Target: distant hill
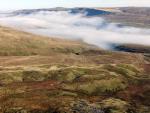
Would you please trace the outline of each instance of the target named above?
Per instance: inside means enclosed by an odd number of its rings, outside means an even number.
[[[57,8],[50,8],[36,9],[30,9],[18,10],[10,12],[10,15],[14,16],[21,15],[26,15],[40,12],[41,11],[67,11],[70,9],[66,8],[59,7]]]
[[[105,15],[101,15],[102,17],[111,22],[116,22],[121,23],[128,26],[143,27],[150,28],[150,8],[146,7],[124,7],[122,8],[98,8],[96,9],[107,11],[113,12],[113,14]]]
[[[79,14],[77,13],[86,14],[86,16],[91,16],[106,15],[111,14],[113,13],[109,11],[99,10],[98,10],[94,8],[65,8],[57,7],[59,8],[54,8],[40,9],[30,9],[20,10],[14,11],[10,13],[10,16],[25,15],[37,13],[43,11],[50,11],[48,12],[55,11],[67,11],[73,14]]]

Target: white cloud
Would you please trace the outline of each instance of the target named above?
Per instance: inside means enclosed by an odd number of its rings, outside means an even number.
[[[103,48],[108,48],[110,47],[110,43],[132,43],[137,44],[150,45],[150,30],[148,29],[143,29],[131,27],[127,27],[119,28],[116,24],[112,23],[108,23],[104,20],[103,19],[98,17],[94,17],[90,18],[80,14],[74,15],[71,14],[67,12],[63,12],[62,11],[58,12],[39,12],[35,14],[32,14],[23,16],[3,17],[0,18],[0,24],[7,26],[9,26],[26,31],[33,33],[42,35],[59,37],[71,39],[80,39],[87,43],[96,45]]]

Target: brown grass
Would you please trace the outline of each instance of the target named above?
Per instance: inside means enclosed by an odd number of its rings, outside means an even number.
[[[51,37],[52,38],[46,37],[44,37],[27,33],[19,31],[14,30],[9,28],[4,27],[0,27],[0,55],[3,56],[21,56],[38,55],[49,55],[54,53],[52,52],[69,53],[77,53],[85,49],[87,49],[91,47],[90,45],[77,41],[73,41],[69,40],[55,38]]]
[[[93,98],[96,99],[92,102],[99,106],[98,102],[103,103],[101,107],[109,110],[113,110],[117,108],[121,112],[125,112],[128,108],[126,103],[131,103],[131,108],[138,108],[138,106],[144,106],[142,110],[147,107],[148,103],[149,79],[149,62],[145,60],[143,54],[135,54],[120,52],[110,52],[96,49],[88,45],[78,41],[70,41],[66,40],[43,37],[13,30],[8,28],[0,27],[0,111],[7,113],[25,112],[32,111],[32,113],[38,113],[36,112],[44,113],[52,111],[56,112],[60,111],[63,113],[73,108],[69,106],[76,102],[77,100],[81,101],[83,99],[88,101]],[[141,98],[143,99],[141,102]],[[85,103],[83,106],[85,107]],[[88,111],[88,107],[86,110]],[[113,107],[114,109],[110,108]]]

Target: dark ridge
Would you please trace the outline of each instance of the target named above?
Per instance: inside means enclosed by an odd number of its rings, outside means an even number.
[[[121,45],[113,44],[112,46],[113,50],[120,51],[128,52],[137,53],[150,53],[150,46],[139,45],[131,44],[127,44]]]
[[[29,9],[19,10],[12,12],[12,16],[21,15],[26,15],[39,12],[42,11],[68,11],[73,14],[75,14],[82,13],[80,14],[84,13],[82,14],[86,13],[86,16],[94,16],[103,15],[107,15],[112,14],[112,12],[100,10],[98,10],[90,8],[67,8],[57,7],[59,8],[54,8],[40,9]]]
[[[88,16],[94,16],[103,15],[107,15],[112,14],[112,12],[100,10],[98,10],[90,8],[74,8],[70,10],[70,13],[75,14],[81,13],[85,13],[87,17]]]
[[[60,7],[56,7],[58,8],[50,8],[36,9],[31,9],[17,10],[12,12],[12,16],[21,15],[26,15],[39,12],[42,11],[68,11],[68,9],[66,8]]]

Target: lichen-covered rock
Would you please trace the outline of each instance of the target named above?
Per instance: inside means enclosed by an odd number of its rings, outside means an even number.
[[[94,104],[90,104],[90,103],[84,100],[79,100],[81,101],[74,102],[72,105],[72,112],[75,113],[105,113],[102,108],[98,105]]]
[[[7,113],[27,113],[29,112],[21,107],[17,107],[15,108],[10,108],[2,112]]]
[[[107,111],[109,111],[109,113],[128,113],[128,112],[130,109],[130,104],[128,104],[128,102],[118,99],[114,98],[110,98],[106,99],[99,103],[101,104],[99,105],[103,106],[101,107]]]

